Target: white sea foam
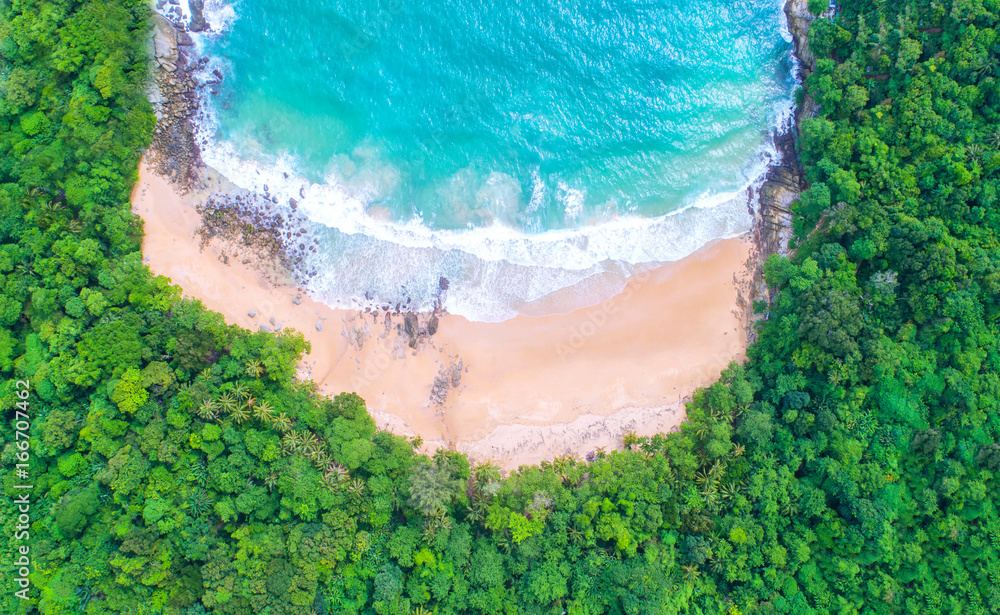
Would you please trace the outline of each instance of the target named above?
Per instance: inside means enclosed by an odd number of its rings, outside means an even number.
[[[521,188],[515,178],[496,172],[481,178],[471,171],[457,173],[438,196],[455,201],[455,207],[471,208],[473,203],[463,202],[462,195],[472,193],[476,210],[467,213],[492,223],[463,230],[435,230],[417,218],[397,223],[369,213],[369,207],[399,186],[399,171],[373,154],[364,158],[366,164],[346,175],[342,164],[332,164],[322,183],[312,182],[300,173],[296,157],[287,154],[262,161],[250,159],[231,142],[216,140],[217,124],[210,101],[202,106],[196,139],[203,144],[202,159],[241,188],[277,197],[279,210],[295,198],[298,212],[306,215],[322,238],[322,249],[307,266],[318,273],[306,284],[314,297],[331,305],[357,305],[366,292],[377,303],[393,303],[411,298],[411,309],[429,309],[437,297],[440,276],[452,281],[443,306],[450,312],[486,322],[512,318],[520,307],[567,288],[582,306],[599,302],[619,290],[629,274],[653,264],[674,261],[687,256],[713,240],[737,236],[749,230],[753,218],[748,209],[751,191],[756,194],[770,163],[779,157],[772,142],[766,137],[757,155],[748,161],[737,190],[710,191],[688,200],[679,210],[654,218],[624,214],[589,226],[540,232],[521,228],[515,216],[521,208]],[[554,196],[563,207],[566,221],[578,223],[587,194],[559,180]],[[788,94],[771,111],[775,129],[788,128],[795,106]],[[539,209],[548,197],[545,183],[535,170],[527,212]],[[218,11],[221,26],[236,18],[230,4]],[[219,60],[213,59],[208,69],[219,66]],[[783,35],[788,31],[783,18]]]
[[[226,32],[237,18],[236,4],[228,0],[205,0],[202,13],[203,18],[208,25],[208,30],[200,33],[191,32],[198,53],[202,53],[206,38],[220,35]],[[178,4],[174,5],[166,2],[157,9],[157,1],[153,2],[154,10],[176,24],[190,27],[192,14],[189,0],[179,0]]]
[[[202,154],[205,161],[243,188],[263,193],[265,184],[282,205],[295,198],[300,212],[326,229],[323,253],[309,266],[320,273],[307,284],[314,295],[324,301],[343,304],[369,291],[382,302],[393,302],[407,295],[414,299],[418,308],[428,308],[435,298],[439,276],[453,281],[444,306],[450,311],[476,320],[495,321],[513,317],[517,307],[606,271],[626,277],[637,264],[667,262],[682,258],[714,239],[736,236],[748,230],[752,221],[748,209],[748,188],[761,180],[759,172],[741,190],[706,196],[679,211],[653,219],[625,215],[593,226],[529,234],[502,223],[460,231],[430,229],[418,220],[400,224],[369,216],[366,201],[351,193],[340,183],[313,183],[297,173],[294,158],[284,156],[267,165],[240,157],[230,142],[211,142]],[[512,192],[505,178],[492,177],[480,191],[489,194],[481,204],[500,203],[496,210],[498,221]]]
[[[573,222],[578,221],[583,211],[585,198],[585,191],[574,189],[564,182],[559,180],[556,199],[562,206],[566,221]]]

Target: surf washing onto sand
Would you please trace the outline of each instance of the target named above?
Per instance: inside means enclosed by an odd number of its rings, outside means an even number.
[[[446,3],[414,3],[397,0],[245,0],[224,4],[209,0],[204,14],[213,28],[195,39],[220,83],[206,89],[197,130],[203,160],[241,188],[268,195],[271,209],[304,215],[319,246],[298,264],[310,295],[334,307],[409,303],[410,309],[429,309],[441,298],[445,309],[473,320],[500,321],[521,313],[565,312],[601,301],[620,291],[629,275],[690,254],[714,239],[739,235],[751,227],[754,192],[776,155],[772,136],[787,127],[793,111],[793,58],[780,0],[665,0],[661,2],[521,0],[501,4],[462,0]]]

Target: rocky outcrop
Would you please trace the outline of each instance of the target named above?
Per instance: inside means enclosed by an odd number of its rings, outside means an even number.
[[[204,0],[189,0],[188,4],[191,14],[188,26],[189,30],[193,32],[201,32],[211,29],[204,17]]]
[[[775,136],[775,144],[780,157],[770,168],[757,196],[753,234],[754,246],[749,265],[753,275],[739,292],[739,301],[746,316],[747,334],[751,342],[755,337],[754,321],[761,316],[752,314],[752,303],[757,300],[770,301],[771,295],[763,277],[763,265],[768,256],[775,253],[784,254],[788,252],[788,243],[792,236],[792,206],[804,188],[803,177],[798,158],[798,138],[802,119],[814,116],[819,106],[807,94],[795,111],[793,124],[788,132]],[[815,69],[816,59],[808,45],[808,33],[815,16],[807,9],[807,0],[787,0],[785,7],[789,30],[793,37],[793,52],[799,60],[799,80],[804,81]]]
[[[786,0],[785,9],[789,31],[793,38],[794,52],[799,61],[799,80],[804,83],[807,77],[814,72],[816,65],[816,59],[809,45],[808,34],[812,23],[816,17],[809,11],[807,6],[808,0]],[[806,94],[795,112],[795,133],[794,137],[797,144],[802,119],[815,116],[818,111],[819,107],[813,98]]]
[[[176,70],[176,64],[179,58],[179,41],[178,32],[168,20],[157,13],[153,18],[153,33],[152,38],[153,56],[158,67],[171,72]]]
[[[434,380],[429,398],[429,401],[432,405],[439,406],[443,405],[447,400],[451,389],[457,389],[461,384],[461,380],[464,367],[464,361],[460,358],[453,360],[447,365],[441,365]]]
[[[156,116],[157,122],[147,160],[157,172],[167,176],[183,189],[190,189],[197,181],[201,164],[200,151],[194,140],[194,128],[192,122],[198,108],[198,84],[194,78],[194,71],[198,65],[192,63],[193,54],[191,50],[193,42],[187,33],[179,30],[163,16],[156,14],[153,18],[153,30],[150,41],[151,54],[154,59],[147,95]]]
[[[809,75],[815,68],[816,59],[809,47],[808,32],[812,22],[816,17],[807,9],[808,0],[787,0],[785,7],[785,14],[787,19],[789,31],[793,37],[794,51],[801,64],[803,79]]]

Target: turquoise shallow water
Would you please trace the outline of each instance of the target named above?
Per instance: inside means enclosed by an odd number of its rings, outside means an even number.
[[[241,0],[232,6],[236,16],[224,33],[204,41],[203,49],[221,68],[226,78],[208,102],[206,159],[244,187],[268,186],[271,193],[300,200],[323,242],[311,290],[331,302],[347,302],[368,292],[385,301],[412,294],[418,303],[429,301],[442,274],[454,282],[445,306],[475,318],[493,320],[511,316],[529,302],[568,285],[577,289],[582,304],[613,292],[602,272],[626,276],[636,264],[678,259],[713,238],[739,233],[749,224],[740,192],[764,169],[770,131],[790,110],[790,45],[782,34],[780,0],[663,0],[659,2],[520,0],[500,4],[467,0],[421,3],[392,0]],[[604,287],[587,288],[598,277]]]

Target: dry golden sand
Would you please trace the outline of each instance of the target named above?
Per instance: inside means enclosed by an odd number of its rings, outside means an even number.
[[[501,323],[472,322],[455,314],[442,316],[438,333],[413,351],[393,331],[386,336],[383,318],[353,311],[336,310],[302,295],[301,304],[293,304],[297,289],[273,284],[263,275],[231,254],[231,247],[214,242],[203,248],[196,232],[202,222],[191,199],[177,193],[168,181],[143,166],[132,198],[133,210],[145,220],[144,257],[154,273],[167,276],[187,294],[224,315],[228,322],[254,329],[274,318],[277,324],[302,331],[312,348],[300,365],[303,377],[312,378],[327,395],[351,390],[362,395],[378,425],[403,435],[421,435],[427,451],[444,445],[511,468],[568,453],[582,456],[598,447],[615,448],[630,429],[646,436],[675,429],[685,418],[683,402],[696,388],[713,382],[728,362],[742,359],[746,344],[745,321],[737,300],[739,280],[744,278],[752,245],[745,237],[718,241],[686,258],[632,278],[620,294],[600,304],[562,315],[520,316]],[[443,368],[452,368],[462,359],[461,381],[440,406],[430,401],[433,382]]]

